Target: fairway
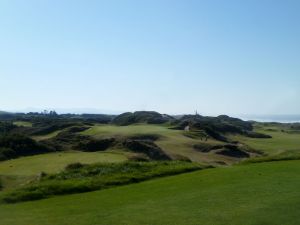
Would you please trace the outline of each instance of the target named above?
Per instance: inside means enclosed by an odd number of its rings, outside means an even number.
[[[299,224],[300,202],[300,161],[284,161],[276,162],[255,164],[225,168],[210,169],[171,177],[158,179],[136,184],[99,191],[53,198],[39,201],[0,206],[1,217],[0,224],[5,225],[9,224],[18,225],[38,224],[49,225],[67,225],[71,224],[84,225],[116,224],[137,225],[145,224],[180,225],[194,225],[198,224],[213,225],[228,224],[232,225],[269,224],[275,225],[290,224]]]
[[[183,131],[167,129],[169,128],[168,127],[160,125],[140,124],[133,124],[135,125],[126,126],[106,125],[97,125],[81,133],[83,134],[95,136],[111,135],[120,136],[126,136],[144,134],[153,134],[164,135],[168,135],[176,133],[180,133]]]
[[[21,127],[32,127],[32,123],[31,122],[23,121],[16,121],[12,123],[15,125]]]
[[[266,134],[272,136],[272,138],[248,138],[244,136],[233,137],[243,143],[247,144],[255,149],[260,150],[270,155],[273,155],[287,151],[296,151],[300,152],[300,133],[294,132],[296,133],[289,133],[288,131],[284,130],[283,131],[278,127],[275,126],[271,127],[265,127],[263,126],[254,130],[258,132]]]

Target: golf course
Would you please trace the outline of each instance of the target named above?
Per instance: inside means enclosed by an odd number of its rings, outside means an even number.
[[[205,224],[209,225],[230,224],[299,224],[300,195],[298,190],[300,186],[300,129],[298,124],[265,123],[249,122],[225,116],[213,117],[204,117],[197,115],[184,116],[178,119],[153,112],[136,112],[132,114],[124,114],[111,118],[109,122],[87,122],[85,118],[78,118],[41,115],[33,116],[25,114],[10,121],[1,121],[2,133],[0,139],[2,159],[0,163],[0,225],[57,224],[61,225],[128,224],[138,225],[143,224]],[[105,118],[100,114],[98,120]]]
[[[300,225],[300,0],[149,0],[0,0],[0,225]]]

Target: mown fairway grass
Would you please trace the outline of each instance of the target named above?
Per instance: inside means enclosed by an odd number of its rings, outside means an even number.
[[[127,160],[126,156],[124,154],[111,152],[79,152],[74,151],[70,152],[63,152],[44,154],[32,156],[23,157],[16,159],[0,162],[0,179],[3,180],[3,184],[5,189],[11,189],[28,182],[30,180],[35,178],[40,172],[53,173],[57,172],[65,168],[68,164],[76,162],[87,164],[95,163],[100,162],[121,162]]]
[[[205,142],[205,143],[211,143],[218,144],[219,142],[212,139],[208,139],[207,142],[203,140],[197,139],[193,139],[184,135],[186,131],[170,129],[168,126],[162,125],[137,124],[133,125],[126,126],[104,125],[97,125],[81,133],[85,135],[90,135],[96,138],[113,137],[129,137],[139,135],[158,135],[161,137],[155,143],[171,156],[174,155],[182,155],[187,157],[194,161],[202,163],[214,164],[215,161],[224,161],[230,163],[232,162],[232,160],[220,155],[208,154],[204,154],[194,149],[193,145]]]
[[[284,130],[284,133],[280,127],[272,126],[274,127],[256,127],[254,131],[270,135],[273,137],[269,139],[262,138],[264,139],[258,138],[249,138],[242,136],[235,137],[235,139],[239,140],[240,142],[245,143],[251,147],[255,149],[260,150],[268,154],[269,155],[273,155],[281,153],[287,151],[296,151],[300,152],[300,133],[288,133],[288,131]]]
[[[10,205],[5,204],[0,205],[1,225],[26,225],[30,224],[57,225],[65,225],[74,224],[78,225],[119,224],[129,225],[160,224],[195,225],[199,224],[212,225],[228,224],[233,225],[265,224],[280,225],[300,224],[300,191],[300,161],[283,161],[279,162],[272,162],[212,169],[148,181],[141,183],[99,191],[53,198],[39,201],[14,204]]]

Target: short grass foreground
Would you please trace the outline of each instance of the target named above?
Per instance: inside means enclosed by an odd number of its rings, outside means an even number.
[[[300,161],[286,161],[250,164],[241,166],[235,166],[224,168],[209,169],[158,179],[150,180],[145,182],[93,192],[57,197],[36,201],[14,204],[0,204],[1,225],[11,224],[16,225],[40,224],[47,225],[68,225],[72,224],[81,225],[107,225],[111,224],[126,225],[144,225],[148,224],[165,225],[196,225],[200,224],[209,225],[260,225],[264,224],[281,225],[285,224],[294,225],[300,224]]]
[[[171,175],[198,170],[204,168],[204,167],[196,163],[175,161],[166,161],[164,162],[135,162],[113,163],[102,163],[86,165],[79,163],[70,164],[65,170],[59,173],[50,175],[42,174],[38,181],[33,182],[33,183],[19,189],[5,193],[1,200],[7,203],[13,203],[23,201],[35,200],[45,198],[56,195],[61,195],[86,192],[102,189],[115,186],[139,182],[156,177]]]

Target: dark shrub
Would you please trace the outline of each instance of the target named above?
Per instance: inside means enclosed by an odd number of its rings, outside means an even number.
[[[185,156],[176,154],[177,155],[172,155],[173,160],[185,162],[192,162],[191,159]]]
[[[251,131],[253,128],[252,123],[235,118],[230,117],[225,115],[223,115],[216,117],[208,117],[197,115],[186,115],[177,120],[177,129],[183,129],[187,126],[189,126],[191,130],[201,130],[205,131],[208,135],[217,140],[223,141],[227,142],[226,138],[221,134],[231,133],[244,134],[248,131]]]
[[[9,148],[3,147],[1,148],[0,149],[0,161],[8,159],[15,158],[16,156],[16,152]]]
[[[107,149],[111,146],[112,146],[115,141],[115,139],[113,138],[105,138],[107,139],[95,140],[97,139],[84,140],[80,141],[74,148],[82,151],[89,151],[87,152],[96,151],[103,151]]]
[[[123,143],[125,147],[126,147],[132,151],[145,154],[150,158],[156,160],[170,160],[171,158],[167,155],[166,155],[162,149],[153,142],[149,141],[133,140],[128,139]]]
[[[37,142],[30,138],[26,136],[18,134],[10,134],[8,135],[4,135],[0,136],[0,147],[2,150],[0,151],[0,155],[2,155],[2,160],[5,159],[16,158],[14,157],[22,156],[38,154],[54,151],[53,150],[47,146]]]
[[[67,130],[71,133],[75,133],[84,131],[90,128],[86,126],[73,126],[75,127],[71,127]]]
[[[246,131],[245,136],[252,138],[272,138],[272,136],[266,134],[254,132],[247,132]]]
[[[225,142],[228,142],[227,138],[222,135],[213,129],[208,127],[207,127],[204,129],[207,135],[217,140]]]
[[[195,150],[202,152],[209,152],[213,150],[219,149],[223,147],[223,145],[216,145],[205,143],[198,143],[200,144],[196,144],[193,146]]]
[[[239,149],[238,146],[234,145],[225,145],[223,149],[217,151],[216,153],[221,155],[230,156],[228,157],[243,158],[248,158],[250,155],[246,152],[242,150]]]
[[[76,123],[68,122],[64,122],[54,121],[56,122],[51,122],[50,124],[46,122],[34,124],[36,126],[30,129],[32,130],[31,135],[43,135],[51,133],[55,131],[59,130],[76,125]]]
[[[127,158],[131,161],[141,162],[145,162],[149,161],[149,158],[144,154],[136,154],[131,156],[130,156]]]
[[[77,163],[72,163],[66,166],[65,169],[66,170],[72,170],[79,169],[85,166],[83,165],[85,164],[83,164],[79,162],[75,162]]]
[[[14,126],[13,123],[9,122],[0,122],[0,134],[2,133],[6,133],[10,131],[15,128],[16,128],[15,124]]]

